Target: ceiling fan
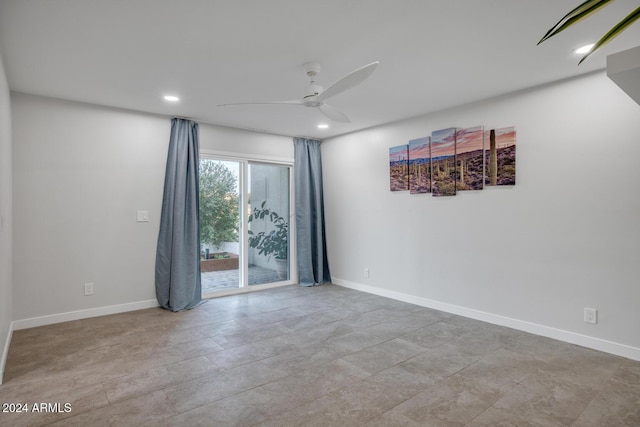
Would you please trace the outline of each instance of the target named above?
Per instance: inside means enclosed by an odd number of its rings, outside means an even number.
[[[281,104],[298,105],[312,108],[316,108],[330,119],[339,122],[349,123],[350,119],[345,114],[331,106],[325,103],[325,100],[360,84],[374,72],[380,62],[376,61],[359,68],[340,79],[325,89],[315,82],[315,78],[319,73],[321,69],[321,65],[317,62],[309,62],[302,65],[306,73],[310,78],[310,83],[306,86],[305,95],[302,99],[285,101],[259,102],[233,103],[221,104],[217,106],[248,105],[275,104]]]

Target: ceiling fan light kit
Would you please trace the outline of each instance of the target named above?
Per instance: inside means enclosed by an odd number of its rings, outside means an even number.
[[[315,61],[303,64],[303,68],[310,79],[310,83],[306,86],[303,98],[299,100],[237,103],[220,104],[219,107],[237,105],[285,104],[294,105],[299,105],[311,108],[316,108],[331,120],[346,123],[350,123],[350,119],[344,113],[325,103],[326,99],[330,98],[358,85],[368,78],[375,70],[379,63],[378,61],[368,64],[357,69],[332,84],[325,89],[320,85],[315,82],[315,77],[321,72],[321,64]]]

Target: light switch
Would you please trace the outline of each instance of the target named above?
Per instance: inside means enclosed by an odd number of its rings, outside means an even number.
[[[148,222],[149,220],[149,215],[148,211],[137,211],[137,222]]]

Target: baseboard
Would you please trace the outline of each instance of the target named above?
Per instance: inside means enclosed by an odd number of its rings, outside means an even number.
[[[14,322],[11,322],[9,328],[6,340],[4,345],[2,357],[0,361],[0,386],[3,382],[3,376],[8,356],[8,353],[14,327]]]
[[[446,312],[530,333],[551,338],[635,360],[640,361],[640,348],[626,345],[580,334],[490,313],[437,301],[363,284],[348,281],[332,277],[332,283],[343,287],[365,292],[413,304]]]
[[[159,307],[159,303],[155,300],[142,301],[115,305],[100,307],[89,309],[74,311],[18,320],[12,321],[13,330],[18,330],[70,321],[119,313],[150,308]]]

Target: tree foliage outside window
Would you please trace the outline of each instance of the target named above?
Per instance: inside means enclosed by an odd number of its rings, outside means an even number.
[[[232,171],[227,168],[223,162],[213,160],[203,159],[200,163],[199,177],[200,229],[200,238],[201,244],[208,244],[218,248],[224,242],[238,242],[239,206],[239,196],[237,178]]]

